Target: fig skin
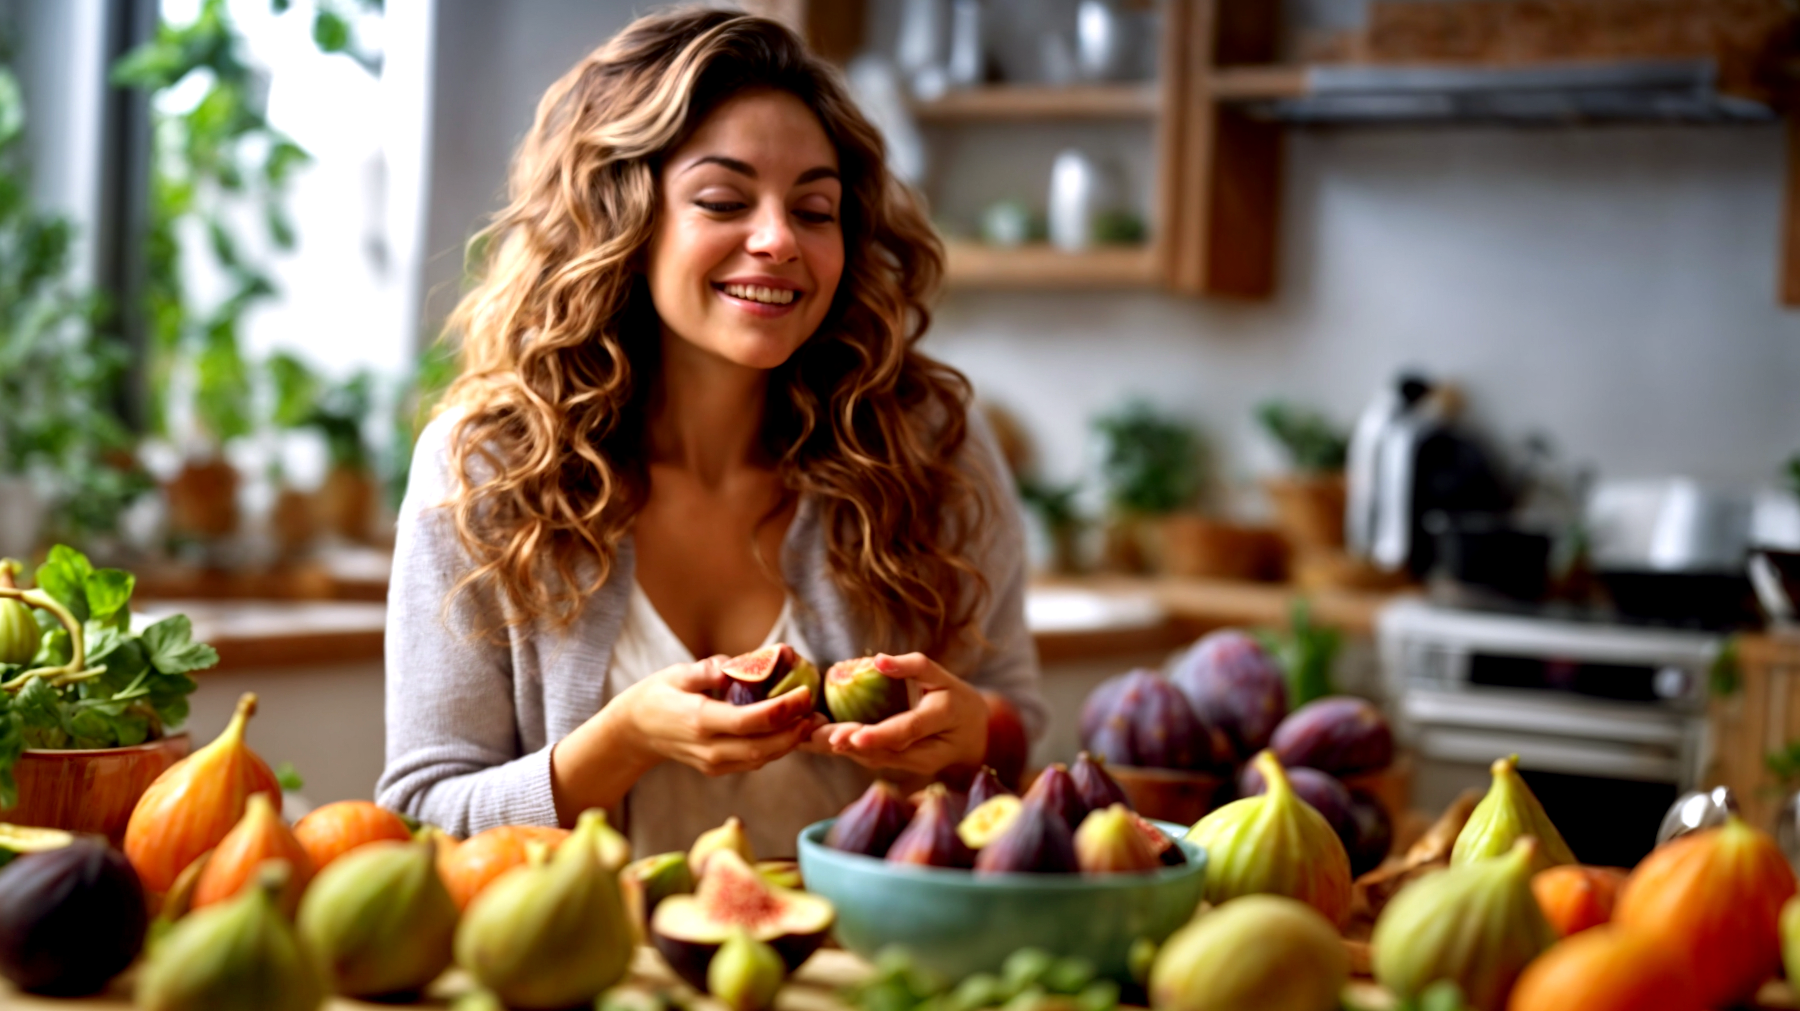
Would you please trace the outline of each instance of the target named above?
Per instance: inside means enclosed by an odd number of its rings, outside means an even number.
[[[1104,768],[1104,760],[1083,751],[1078,753],[1077,759],[1068,769],[1075,791],[1089,811],[1102,810],[1115,804],[1121,804],[1129,808],[1134,807],[1123,789]]]
[[[1525,836],[1504,856],[1481,859],[1430,874],[1405,886],[1382,911],[1371,938],[1373,972],[1377,981],[1403,999],[1415,997],[1432,983],[1447,979],[1461,987],[1466,1004],[1475,1011],[1503,1011],[1515,980],[1529,963],[1558,940],[1539,907],[1529,883],[1538,842]]]
[[[696,880],[703,876],[706,863],[715,852],[727,849],[734,851],[747,863],[754,864],[757,860],[741,821],[737,816],[730,816],[723,824],[698,836],[688,852],[688,865]]]
[[[97,992],[134,960],[142,947],[148,923],[147,903],[137,876],[125,856],[95,839],[81,838],[62,848],[21,856],[0,871],[0,973],[22,991],[57,996],[79,996]]]
[[[832,722],[874,724],[909,710],[907,685],[904,679],[888,677],[877,668],[872,657],[837,662],[826,672],[823,689],[827,708]]]
[[[728,678],[724,700],[738,706],[749,705],[782,695],[802,687],[807,689],[816,706],[822,701],[818,668],[786,643],[778,643],[728,660],[721,666]]]
[[[1082,873],[1098,875],[1152,871],[1163,865],[1140,830],[1130,809],[1121,803],[1089,813],[1073,836],[1078,865]]]
[[[1200,721],[1220,729],[1229,738],[1239,759],[1249,757],[1268,746],[1272,733],[1288,712],[1286,681],[1282,668],[1252,636],[1235,629],[1221,629],[1202,638],[1176,661],[1168,679],[1186,697]]]
[[[256,880],[257,869],[264,861],[277,860],[285,862],[290,870],[282,900],[283,913],[292,918],[314,873],[311,858],[277,812],[274,796],[265,792],[250,796],[243,817],[219,843],[199,875],[192,898],[192,908],[201,908],[227,899]]]
[[[926,790],[913,818],[888,851],[885,858],[888,862],[950,868],[971,868],[976,855],[960,838],[957,831],[958,813],[944,784],[931,784]]]
[[[1518,755],[1495,760],[1491,767],[1492,781],[1489,791],[1477,805],[1455,841],[1451,856],[1452,866],[1508,853],[1520,837],[1531,836],[1537,840],[1534,871],[1577,862],[1576,858],[1517,769]]]
[[[1276,728],[1269,745],[1286,768],[1309,767],[1340,777],[1383,769],[1392,763],[1394,749],[1392,733],[1386,718],[1372,702],[1354,696],[1332,696],[1312,701],[1295,710]]]
[[[1297,767],[1286,770],[1289,782],[1297,795],[1325,817],[1349,852],[1358,840],[1359,828],[1356,820],[1355,803],[1350,792],[1338,779],[1316,769]],[[1238,787],[1240,798],[1264,795],[1267,789],[1264,777],[1254,764],[1245,766],[1239,776]]]
[[[885,857],[892,845],[913,817],[913,812],[907,800],[893,784],[883,780],[876,780],[860,798],[842,811],[826,837],[826,845],[844,851],[879,858]]]
[[[1217,772],[1229,767],[1235,758],[1229,741],[1222,732],[1201,723],[1184,696],[1154,670],[1138,669],[1105,681],[1088,696],[1081,715],[1082,747],[1113,765]]]
[[[780,955],[766,943],[760,941],[741,928],[735,928],[714,957],[707,969],[707,991],[732,1011],[766,1011],[774,1005],[775,998],[786,975],[786,967]]]
[[[1345,839],[1353,876],[1359,877],[1380,866],[1388,856],[1393,842],[1392,821],[1385,807],[1377,799],[1359,791],[1352,791],[1352,816],[1354,827],[1353,839]]]
[[[1190,829],[1187,838],[1209,852],[1205,891],[1207,901],[1217,904],[1248,894],[1267,893],[1290,896],[1310,904],[1334,924],[1342,924],[1350,911],[1351,887],[1348,853],[1328,821],[1296,794],[1274,752],[1265,750],[1254,759],[1269,786],[1266,795],[1239,799],[1206,815]]]
[[[459,910],[436,870],[434,843],[418,842],[383,841],[367,844],[331,863],[315,878],[303,897],[296,922],[297,932],[339,993],[354,997],[381,998],[419,992],[451,964]]]
[[[1029,804],[1035,801],[1060,814],[1067,827],[1072,833],[1087,816],[1089,809],[1078,792],[1067,767],[1061,763],[1054,763],[1039,774],[1023,798]]]
[[[976,874],[1005,873],[1073,873],[1080,869],[1074,850],[1073,836],[1061,811],[1049,807],[1040,796],[1025,800],[1017,817],[1002,834],[980,849],[975,862]]]
[[[284,862],[272,861],[260,868],[254,882],[227,902],[191,913],[180,921],[154,947],[137,981],[136,1006],[140,1011],[314,1011],[325,1001],[326,984],[312,960],[307,956],[279,905],[279,895],[285,890],[289,871]]]
[[[995,796],[1006,795],[1014,795],[1014,791],[1007,787],[994,770],[988,766],[983,766],[970,783],[965,806],[965,813],[973,811],[983,803]]]
[[[1160,1011],[1337,1011],[1341,991],[1349,979],[1349,956],[1333,925],[1306,904],[1281,896],[1253,895],[1236,899],[1197,917],[1170,937],[1157,952],[1149,974],[1150,1005]]]
[[[639,943],[646,943],[648,936],[648,926],[656,906],[670,895],[693,892],[695,884],[686,852],[676,851],[643,858],[626,865],[618,876],[624,903]]]
[[[773,886],[733,851],[721,851],[709,865],[694,895],[667,897],[652,917],[650,934],[654,945],[677,975],[699,990],[706,987],[709,966],[733,928],[742,927],[780,954],[790,972],[799,968],[823,943],[835,918],[835,911],[824,898]]]

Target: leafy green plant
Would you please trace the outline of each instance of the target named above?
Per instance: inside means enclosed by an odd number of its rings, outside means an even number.
[[[189,695],[197,685],[187,674],[216,665],[218,657],[213,647],[192,642],[189,618],[179,614],[133,632],[128,608],[136,579],[129,573],[115,569],[95,569],[84,555],[64,545],[56,545],[35,572],[35,589],[22,589],[9,585],[18,563],[0,566],[9,578],[0,581],[0,596],[29,604],[41,633],[38,651],[26,665],[0,664],[0,807],[12,807],[18,800],[13,768],[25,747],[64,750],[129,746],[161,737],[187,720]]]
[[[330,462],[333,467],[369,468],[371,453],[364,436],[364,423],[371,414],[375,379],[371,372],[362,370],[341,383],[328,385],[299,358],[287,352],[277,352],[268,359],[267,366],[275,395],[272,420],[277,428],[292,429],[312,428],[320,432],[326,442]]]
[[[1093,423],[1105,443],[1102,468],[1111,504],[1120,511],[1150,515],[1168,514],[1193,504],[1201,491],[1202,477],[1199,436],[1190,425],[1163,416],[1144,401],[1134,401],[1116,412],[1096,418]]]
[[[1346,434],[1321,414],[1276,400],[1261,403],[1256,409],[1255,416],[1266,431],[1285,448],[1295,470],[1305,473],[1327,473],[1342,470],[1347,457],[1348,439]]]
[[[1257,637],[1281,666],[1286,676],[1290,708],[1297,708],[1307,702],[1336,693],[1331,671],[1341,645],[1341,635],[1336,629],[1313,623],[1309,600],[1297,596],[1290,606],[1289,628],[1284,632],[1264,631]]]

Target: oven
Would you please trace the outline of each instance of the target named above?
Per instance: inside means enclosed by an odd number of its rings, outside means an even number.
[[[1491,761],[1516,752],[1522,774],[1582,862],[1629,867],[1652,849],[1659,820],[1681,792],[1699,786],[1710,754],[1705,706],[1709,671],[1723,645],[1722,637],[1708,633],[1517,613],[1473,611],[1407,598],[1384,609],[1378,621],[1379,651],[1397,736],[1415,755],[1414,806],[1438,811],[1466,787],[1487,788]]]

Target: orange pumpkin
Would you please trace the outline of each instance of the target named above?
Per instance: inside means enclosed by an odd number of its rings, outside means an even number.
[[[1703,1005],[1724,1006],[1746,1001],[1781,967],[1778,915],[1784,902],[1796,892],[1795,876],[1773,838],[1733,816],[1722,826],[1681,837],[1650,853],[1629,876],[1618,897],[1612,921],[1628,929],[1642,932],[1687,957]]]
[[[1617,891],[1627,875],[1620,869],[1570,864],[1549,868],[1534,875],[1531,882],[1534,895],[1546,918],[1561,936],[1565,937],[1607,922],[1611,919]]]
[[[1529,964],[1518,979],[1507,1003],[1507,1011],[1701,1011],[1702,1006],[1684,960],[1674,956],[1657,938],[1605,924],[1560,942]]]
[[[182,871],[207,850],[214,848],[243,817],[248,797],[261,791],[279,795],[280,785],[269,766],[245,744],[246,723],[256,710],[256,695],[246,692],[239,700],[235,714],[225,730],[214,741],[164,771],[143,794],[132,811],[122,847],[146,890],[157,894],[168,891]]]
[[[291,919],[313,871],[310,858],[276,811],[270,793],[259,793],[251,796],[244,816],[220,842],[201,871],[194,892],[192,907],[196,909],[232,898],[247,884],[255,881],[257,867],[266,861],[281,860],[290,864],[290,874],[281,896],[282,909]]]
[[[526,863],[528,842],[542,842],[554,847],[570,835],[569,830],[539,826],[499,826],[482,832],[460,843],[443,845],[439,852],[438,867],[445,884],[460,909],[465,909],[478,893],[507,869]]]
[[[367,801],[354,800],[330,803],[311,812],[294,824],[293,833],[309,856],[316,871],[322,869],[343,854],[368,843],[385,840],[410,841],[412,836],[404,821],[396,814]]]

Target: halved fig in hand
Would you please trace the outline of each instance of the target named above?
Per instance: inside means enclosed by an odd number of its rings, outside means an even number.
[[[727,660],[720,667],[729,678],[724,699],[734,705],[748,705],[785,694],[802,687],[807,688],[816,708],[822,703],[819,672],[816,666],[787,644],[777,643]]]
[[[737,927],[776,949],[791,973],[824,943],[836,914],[828,900],[810,894],[773,886],[733,850],[720,850],[709,859],[695,895],[669,895],[656,908],[651,921],[652,941],[676,973],[697,989],[705,990],[708,968],[714,955]]]

